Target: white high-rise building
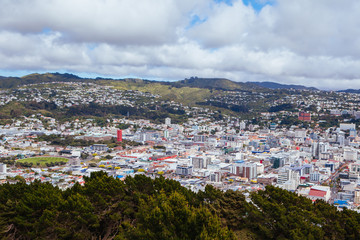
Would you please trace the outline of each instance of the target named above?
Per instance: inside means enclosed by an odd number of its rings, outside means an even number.
[[[168,139],[169,137],[169,132],[170,131],[166,130],[164,132],[164,138]]]
[[[171,118],[165,118],[165,124],[167,125],[171,125]]]
[[[240,124],[240,130],[244,130],[246,127],[246,123],[243,121],[241,121]]]
[[[192,160],[192,164],[194,169],[203,169],[207,168],[208,164],[210,164],[210,160],[209,158],[197,157],[193,157]]]
[[[221,180],[221,172],[215,172],[209,175],[209,180],[212,182],[220,182]]]
[[[0,173],[7,173],[7,168],[6,164],[0,163]]]

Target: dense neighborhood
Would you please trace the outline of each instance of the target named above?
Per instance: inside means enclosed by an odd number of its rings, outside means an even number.
[[[204,190],[205,186],[210,184],[221,190],[234,190],[246,193],[263,189],[268,185],[273,185],[309,198],[313,200],[320,199],[335,205],[340,209],[344,207],[358,211],[360,200],[359,173],[360,172],[358,127],[356,122],[360,115],[356,104],[360,98],[356,94],[331,92],[318,94],[314,91],[303,90],[301,95],[296,91],[272,102],[272,107],[279,107],[279,110],[262,112],[251,120],[225,114],[218,120],[213,117],[221,111],[205,106],[190,107],[174,102],[164,102],[159,95],[137,91],[122,91],[89,83],[59,84],[53,83],[56,87],[32,88],[31,85],[15,90],[2,91],[1,104],[5,105],[13,101],[53,103],[59,108],[94,102],[101,105],[113,104],[137,107],[137,100],[146,99],[143,104],[168,105],[176,110],[183,109],[187,119],[181,123],[174,123],[169,116],[160,123],[128,116],[109,118],[102,122],[95,118],[74,118],[70,120],[60,120],[39,113],[28,116],[18,116],[0,127],[0,178],[1,183],[23,181],[29,183],[37,180],[50,183],[62,189],[71,188],[75,183],[84,184],[84,176],[90,176],[92,172],[104,171],[110,176],[121,179],[140,174],[155,178],[161,176],[178,181],[182,185],[193,191]],[[244,99],[258,101],[270,94],[260,93],[253,98],[244,93],[226,92],[215,99],[207,99],[210,103],[216,101],[234,104],[244,104]],[[294,109],[280,109],[285,105],[297,106]],[[327,127],[335,118],[337,125]]]

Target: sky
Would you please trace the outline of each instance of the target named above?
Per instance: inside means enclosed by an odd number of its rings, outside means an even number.
[[[234,81],[271,81],[288,84],[299,84],[329,90],[353,88],[360,89],[360,0],[195,0],[45,0],[0,0],[0,76],[21,76],[36,72],[69,72],[84,77],[110,77],[114,78],[133,77],[160,80],[179,80],[193,76],[208,78],[227,78]]]

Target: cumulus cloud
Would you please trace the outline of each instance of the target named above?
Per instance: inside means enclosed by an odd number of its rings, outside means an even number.
[[[357,15],[360,10],[360,2],[356,0],[349,0],[345,3],[337,0],[304,0],[300,1],[278,0],[253,0],[253,6],[246,1],[225,1],[202,0],[198,1],[186,0],[139,0],[135,2],[128,0],[50,0],[46,1],[0,0],[0,68],[3,72],[66,71],[116,77],[133,76],[160,79],[176,80],[191,76],[208,77],[224,77],[237,81],[274,81],[292,84],[302,84],[323,88],[344,88],[338,82],[347,83],[349,88],[360,88],[360,39],[360,19]],[[260,9],[254,9],[254,4],[261,5]]]
[[[45,29],[49,29],[61,32],[72,41],[101,42],[105,42],[115,44],[157,44],[169,41],[176,41],[178,28],[182,28],[187,24],[185,15],[198,5],[189,0],[175,1],[177,0],[139,0],[135,1],[123,0],[95,0],[91,1],[83,0],[50,0],[46,1],[38,0],[31,1],[23,0],[2,0],[0,11],[0,27],[5,30],[16,31],[23,33],[37,33],[41,32]]]

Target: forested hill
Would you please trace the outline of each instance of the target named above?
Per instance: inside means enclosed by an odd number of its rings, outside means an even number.
[[[33,182],[29,185],[22,182],[15,184],[4,184],[0,186],[0,239],[360,239],[360,214],[349,210],[337,211],[335,207],[321,201],[314,202],[290,192],[273,187],[267,187],[265,191],[250,194],[249,200],[240,192],[230,191],[222,192],[208,185],[204,192],[195,193],[181,186],[177,181],[167,180],[162,177],[153,180],[143,175],[138,175],[133,178],[128,176],[124,182],[107,176],[104,172],[96,172],[89,178],[85,178],[85,186],[76,185],[70,189],[62,191],[48,183]]]

